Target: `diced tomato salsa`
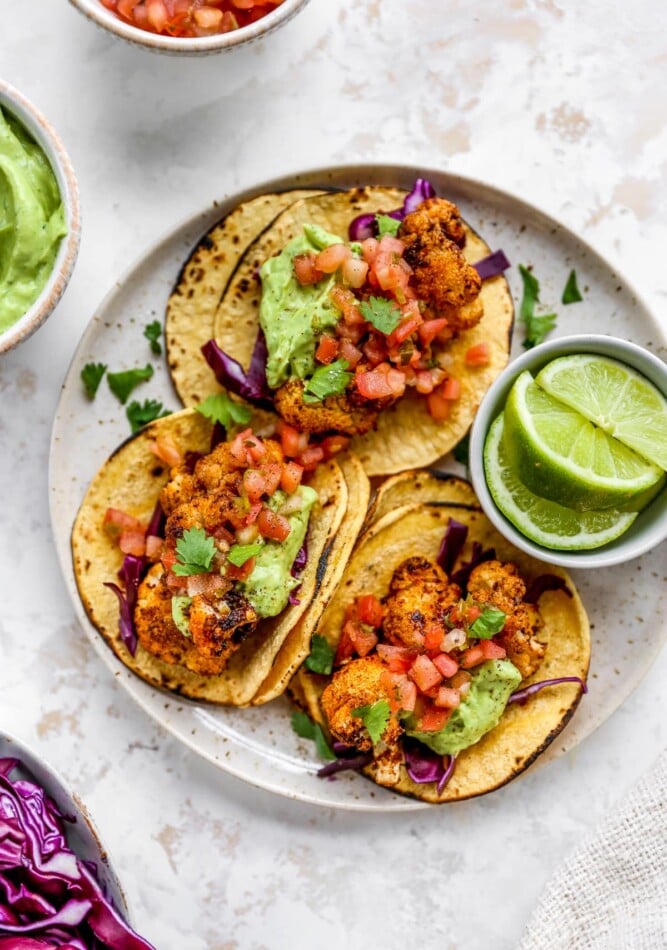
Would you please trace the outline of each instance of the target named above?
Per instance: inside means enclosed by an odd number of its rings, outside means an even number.
[[[229,32],[254,22],[266,15],[281,4],[284,0],[100,0],[103,6],[115,13],[119,18],[143,30],[159,34],[177,37],[202,37]]]

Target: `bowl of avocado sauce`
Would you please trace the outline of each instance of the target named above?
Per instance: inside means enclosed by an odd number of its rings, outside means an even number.
[[[46,118],[16,89],[0,79],[0,353],[11,349],[34,332],[54,310],[71,276],[79,249],[80,225],[78,189],[74,172],[61,140]]]

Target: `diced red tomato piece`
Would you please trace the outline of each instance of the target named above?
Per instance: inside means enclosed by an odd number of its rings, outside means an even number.
[[[421,370],[416,373],[416,389],[421,394],[427,395],[433,392],[434,388],[435,388],[431,372],[430,370]]]
[[[280,483],[280,487],[289,494],[293,494],[300,485],[304,469],[296,462],[290,461],[283,464]]]
[[[419,335],[421,343],[424,347],[428,346],[443,329],[448,326],[448,322],[446,318],[438,318],[425,321],[419,328]]]
[[[150,444],[151,452],[167,465],[173,467],[180,466],[183,462],[183,456],[176,446],[173,440],[168,436],[161,435],[157,437],[155,441]]]
[[[379,628],[382,623],[384,612],[383,607],[378,598],[371,594],[360,596],[356,603],[356,612],[360,621],[375,628]]]
[[[349,634],[346,623],[343,627],[334,658],[334,666],[338,667],[346,660],[350,658],[354,655],[355,649],[354,644]]]
[[[354,369],[361,359],[363,354],[361,350],[356,347],[350,340],[345,339],[341,339],[340,344],[340,356],[348,362],[350,369]]]
[[[265,456],[266,452],[266,447],[260,438],[254,435],[250,435],[243,441],[249,457],[252,462],[257,462]]]
[[[324,277],[324,273],[316,266],[316,259],[317,255],[313,253],[305,253],[297,255],[293,258],[293,265],[296,278],[301,285],[310,285],[316,283]]]
[[[371,652],[378,642],[378,638],[374,630],[364,625],[351,621],[347,621],[344,626],[347,631],[355,650],[360,657],[364,657]]]
[[[285,456],[289,458],[296,458],[306,450],[308,446],[308,434],[300,431],[284,422],[281,422],[279,426],[279,432],[282,450]]]
[[[384,362],[387,358],[387,351],[385,338],[381,337],[373,332],[362,348],[364,353],[370,363],[374,367]]]
[[[154,535],[148,535],[146,538],[146,550],[145,552],[147,557],[152,560],[158,560],[160,559],[164,542],[162,538]]]
[[[250,458],[247,447],[245,443],[253,437],[252,429],[249,428],[238,434],[230,444],[230,454],[238,467],[244,468],[248,466]]]
[[[479,645],[484,654],[484,658],[488,660],[497,659],[502,659],[506,657],[506,650],[501,645],[496,643],[492,640],[481,640]]]
[[[364,285],[368,272],[368,263],[354,256],[350,256],[343,264],[342,269],[342,276],[349,286],[355,289],[359,289]]]
[[[263,473],[256,469],[247,469],[243,475],[243,489],[251,505],[259,501],[263,496],[267,490],[266,479]]]
[[[470,347],[466,352],[465,357],[465,361],[468,366],[485,366],[489,364],[491,359],[491,352],[489,344],[484,341]]]
[[[239,566],[234,565],[230,562],[226,562],[226,574],[229,579],[243,581],[248,579],[252,573],[255,567],[256,561],[256,557],[250,557],[243,565]]]
[[[222,577],[219,573],[201,573],[201,574],[188,575],[186,587],[188,596],[193,597],[202,594],[209,594],[228,586],[226,579]]]
[[[391,672],[401,674],[407,673],[417,656],[416,652],[406,647],[397,646],[380,642],[377,646],[377,653]]]
[[[441,652],[441,644],[445,631],[444,625],[439,623],[431,623],[426,626],[424,640],[424,647],[427,652],[435,651]]]
[[[436,706],[449,709],[453,709],[459,706],[461,701],[461,697],[457,690],[444,686],[439,688],[435,701]]]
[[[332,435],[324,438],[319,445],[323,452],[326,461],[347,448],[350,442],[350,437],[341,435]]]
[[[338,355],[339,349],[339,343],[337,339],[324,333],[320,338],[315,354],[316,360],[321,363],[327,365],[335,360]]]
[[[417,698],[417,686],[405,676],[397,687],[399,708],[408,712],[414,711]]]
[[[263,464],[260,470],[265,480],[265,493],[272,496],[280,484],[282,473],[282,463],[277,461],[271,461]]]
[[[466,650],[461,656],[460,665],[463,669],[469,669],[481,663],[486,659],[484,651],[481,645],[476,645]]]
[[[324,450],[319,446],[309,446],[298,456],[297,460],[303,467],[307,471],[314,471],[317,466],[324,458]]]
[[[417,726],[418,730],[428,732],[437,732],[444,728],[451,714],[451,709],[440,708],[429,703],[419,719]]]
[[[460,397],[461,389],[461,385],[460,380],[449,376],[443,383],[440,389],[440,393],[443,399],[454,401]]]
[[[361,244],[362,256],[365,262],[372,264],[378,249],[379,243],[377,239],[373,237],[371,237],[364,240]]]
[[[451,409],[451,400],[445,399],[440,390],[436,390],[426,396],[428,411],[431,417],[437,421],[441,421],[445,420],[449,417]]]
[[[381,399],[389,397],[401,397],[405,390],[405,374],[400,370],[393,367],[388,363],[384,363],[370,371],[357,373],[354,380],[358,392],[367,399]]]
[[[241,514],[241,527],[244,527],[254,525],[263,507],[262,501],[261,500],[251,504],[246,512]]]
[[[282,542],[289,536],[291,529],[288,519],[272,511],[268,507],[263,507],[258,516],[257,521],[257,525],[262,536],[267,539]]]
[[[103,521],[103,525],[111,524],[122,529],[132,529],[146,531],[141,521],[133,516],[119,509],[109,507],[106,510]]]
[[[416,659],[408,672],[409,677],[414,681],[421,692],[425,692],[437,685],[441,682],[442,678],[441,674],[431,661],[425,654],[421,654]]]
[[[448,679],[452,677],[457,673],[459,666],[457,661],[447,653],[440,653],[440,654],[432,658],[432,662],[444,678]]]
[[[145,528],[124,528],[121,532],[119,539],[119,547],[122,553],[137,556],[144,556],[146,548],[146,543]]]
[[[169,572],[178,559],[176,552],[174,547],[167,547],[166,544],[161,555],[161,561],[166,571]]]
[[[402,343],[410,337],[421,325],[423,321],[419,314],[415,314],[403,319],[396,329],[388,336],[388,343],[391,348]]]
[[[316,255],[315,266],[325,274],[332,274],[350,257],[352,253],[349,247],[341,243],[329,245]]]

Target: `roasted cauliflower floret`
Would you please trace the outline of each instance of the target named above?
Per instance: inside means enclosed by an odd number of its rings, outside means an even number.
[[[321,705],[333,738],[360,751],[370,751],[373,745],[361,718],[352,715],[353,710],[389,698],[387,689],[382,680],[386,667],[378,657],[366,657],[353,660],[334,673],[331,680],[325,688],[321,698]],[[403,730],[396,717],[391,715],[381,741],[388,745],[396,743]]]
[[[230,589],[221,596],[220,593],[195,595],[190,606],[189,622],[193,643],[204,656],[229,658],[237,648],[244,636],[256,625],[258,618],[254,609],[241,592],[232,589],[230,583]]]
[[[358,406],[354,405],[347,394],[329,396],[320,402],[309,404],[303,402],[304,382],[293,378],[275,392],[274,397],[277,412],[287,423],[304,432],[321,433],[332,431],[343,433],[351,436],[364,434],[374,428],[380,406],[365,404]]]
[[[505,649],[509,658],[525,678],[533,674],[539,667],[546,651],[546,645],[537,638],[543,625],[537,606],[523,602],[526,587],[515,564],[490,560],[478,565],[471,573],[468,585],[468,592],[478,604],[494,606],[506,614],[505,626],[496,639]]]
[[[442,623],[444,617],[462,596],[461,587],[449,582],[442,568],[424,558],[412,557],[403,562],[394,573],[384,605],[383,636],[389,643],[411,647],[418,647],[423,644],[423,638],[427,628],[431,623]]]
[[[168,517],[179,505],[191,500],[194,493],[194,483],[192,475],[188,470],[186,466],[180,466],[171,470],[171,474],[170,481],[162,488],[159,498],[160,504],[164,512]]]
[[[480,298],[481,280],[475,268],[467,262],[460,248],[465,241],[465,233],[457,209],[448,201],[436,198],[425,201],[413,212],[407,215],[401,224],[398,235],[405,245],[404,258],[413,271],[410,281],[418,297],[449,322],[450,329],[455,333],[469,329],[477,324],[483,315],[483,305]]]

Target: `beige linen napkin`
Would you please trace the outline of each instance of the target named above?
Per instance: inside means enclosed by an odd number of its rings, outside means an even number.
[[[667,950],[667,749],[611,816],[605,819],[594,835],[571,856],[550,881],[526,929],[519,950],[628,950]]]

